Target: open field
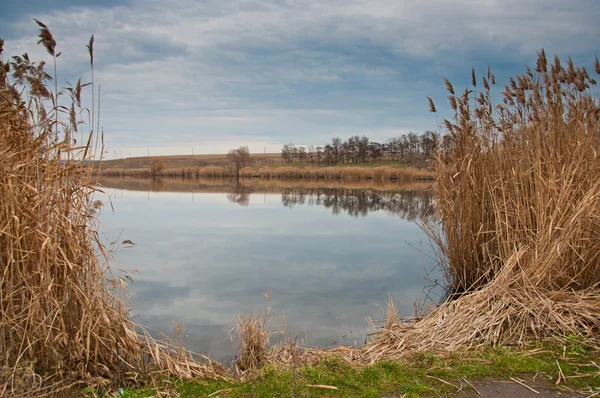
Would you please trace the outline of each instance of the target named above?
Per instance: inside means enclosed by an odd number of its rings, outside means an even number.
[[[207,166],[228,167],[230,163],[226,154],[203,154],[199,155],[182,155],[164,156],[136,157],[111,160],[102,160],[101,164],[103,171],[108,171],[113,169],[126,170],[150,169],[150,164],[152,159],[162,159],[165,163],[165,169],[180,169],[188,167],[203,167]],[[250,154],[252,163],[259,166],[261,165],[281,162],[281,154],[277,153],[269,153],[265,154]]]

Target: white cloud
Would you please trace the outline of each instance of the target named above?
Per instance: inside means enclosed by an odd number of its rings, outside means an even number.
[[[434,127],[423,98],[441,92],[440,76],[468,72],[472,64],[486,62],[515,67],[532,62],[540,48],[590,62],[596,47],[600,4],[592,0],[566,3],[555,0],[471,0],[404,2],[393,0],[298,0],[290,1],[212,0],[201,2],[182,0],[165,2],[152,0],[132,2],[110,8],[75,7],[36,16],[50,27],[63,53],[59,63],[59,75],[73,81],[79,74],[89,79],[86,43],[92,33],[96,36],[97,81],[102,85],[102,119],[109,147],[162,146],[184,147],[189,143],[212,142],[216,151],[225,143],[243,141],[250,144],[259,137],[268,137],[277,142],[322,143],[338,132],[361,133],[368,131],[382,139],[389,131],[422,130]],[[28,17],[14,22],[8,31],[6,54],[20,54],[27,51],[35,58],[48,58],[42,48],[35,45],[37,28]]]

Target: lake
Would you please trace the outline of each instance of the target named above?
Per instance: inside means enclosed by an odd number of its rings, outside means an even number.
[[[432,258],[432,250],[425,235],[414,221],[431,215],[431,196],[425,183],[402,184],[367,181],[326,181],[305,183],[280,181],[270,182],[249,180],[239,184],[234,181],[214,180],[159,180],[103,178],[99,182],[115,208],[106,205],[99,218],[110,241],[132,240],[135,246],[121,245],[111,266],[130,272],[133,280],[128,287],[129,303],[135,322],[170,336],[177,322],[181,321],[185,328],[184,344],[191,350],[209,354],[216,360],[226,360],[234,355],[234,349],[227,335],[238,314],[261,311],[265,305],[264,292],[269,289],[273,331],[286,330],[292,336],[297,336],[303,346],[323,348],[338,345],[362,345],[371,329],[366,319],[381,320],[388,296],[392,298],[401,317],[413,315],[415,301],[439,300],[441,275]]]

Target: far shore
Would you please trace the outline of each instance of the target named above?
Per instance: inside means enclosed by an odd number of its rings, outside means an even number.
[[[243,189],[251,193],[280,193],[286,190],[299,188],[308,190],[325,189],[342,189],[351,190],[397,192],[413,191],[421,192],[431,189],[431,182],[423,181],[413,181],[354,179],[320,179],[316,180],[276,179],[270,180],[255,178],[237,180],[233,177],[221,178],[207,178],[203,177],[193,178],[160,177],[154,178],[146,177],[102,175],[97,180],[97,184],[105,188],[158,192],[175,192],[216,193],[229,192],[236,189]]]
[[[281,154],[270,154],[250,155],[249,164],[237,169],[231,163],[226,154],[206,155],[140,157],[111,160],[106,160],[99,162],[101,176],[132,177],[180,177],[187,178],[210,177],[231,177],[273,179],[302,179],[306,180],[333,179],[355,180],[360,179],[385,181],[386,180],[433,180],[434,172],[427,166],[427,162],[421,159],[386,160],[368,163],[346,163],[335,165],[312,162],[302,162],[286,163],[282,161]]]

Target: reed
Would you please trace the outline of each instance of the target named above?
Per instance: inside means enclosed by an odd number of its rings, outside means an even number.
[[[160,173],[160,176],[171,177],[197,178],[202,177],[212,177],[216,178],[229,177],[233,177],[235,174],[230,168],[221,166],[205,166],[201,167],[187,166],[188,167],[167,169]]]
[[[539,55],[536,68],[509,80],[510,85],[505,87],[502,103],[495,106],[492,93],[495,79],[491,71],[482,79],[484,89],[478,93],[476,108],[471,107],[473,99],[468,88],[463,95],[454,95],[452,86],[447,82],[455,119],[444,122],[455,145],[449,156],[440,155],[436,162],[437,178],[433,187],[439,224],[423,226],[439,249],[439,255],[450,284],[451,298],[422,320],[411,324],[399,323],[383,332],[364,352],[368,361],[398,357],[414,351],[451,351],[460,347],[487,345],[523,344],[528,341],[579,336],[600,348],[597,336],[600,326],[600,166],[600,110],[595,84],[585,68],[577,67],[569,60],[564,68],[557,57],[550,66],[543,51]],[[596,72],[600,74],[600,66],[596,59]]]
[[[246,168],[241,171],[240,176],[245,177],[258,177],[264,179],[290,179],[294,178],[299,179],[313,180],[318,179],[370,179],[383,180],[396,179],[400,180],[423,179],[433,178],[433,174],[430,170],[409,167],[405,168],[399,168],[387,166],[374,167],[346,166],[314,167],[315,166],[303,167],[293,167],[289,166],[275,167],[266,166],[258,168]]]
[[[171,168],[164,168],[153,172],[152,168],[119,168],[99,169],[98,176],[140,177],[175,177],[188,178],[211,177],[231,177],[235,175],[230,168],[221,166],[185,166],[187,167]]]
[[[0,66],[0,137],[0,301],[0,396],[40,396],[57,394],[59,390],[82,384],[112,384],[116,386],[148,379],[154,372],[181,377],[209,376],[217,374],[209,361],[194,358],[168,342],[157,342],[130,320],[123,300],[125,279],[113,277],[107,261],[109,254],[100,241],[96,215],[102,204],[95,195],[93,171],[89,164],[96,149],[92,143],[100,141],[92,126],[86,145],[75,147],[70,137],[72,132],[76,132],[71,111],[67,112],[67,121],[62,121],[61,108],[55,95],[44,87],[43,63],[36,64],[25,54],[12,64],[14,86],[4,64]],[[40,42],[54,49],[55,43],[47,27],[38,22],[43,27]],[[78,92],[72,99],[72,108],[81,111]]]
[[[432,186],[431,182],[422,181],[366,180],[351,179],[353,180],[323,179],[311,180],[281,179],[266,180],[257,178],[237,180],[233,177],[225,178],[202,177],[194,178],[158,178],[154,179],[139,177],[101,176],[96,183],[104,189],[124,189],[142,191],[196,192],[230,192],[238,187],[252,193],[280,193],[289,190],[302,190],[313,191],[327,189],[338,189],[383,192],[401,192],[410,191],[425,192]]]
[[[434,174],[431,170],[413,167],[400,168],[389,166],[370,167],[360,166],[333,166],[323,167],[311,166],[303,167],[285,166],[275,167],[267,165],[263,166],[245,167],[240,170],[239,176],[245,178],[280,179],[302,179],[306,180],[327,179],[364,179],[387,180],[393,179],[402,180],[428,180],[433,179]],[[236,173],[232,167],[222,166],[196,166],[164,167],[159,170],[151,167],[160,159],[156,158],[149,163],[148,168],[144,167],[127,168],[119,167],[101,168],[100,175],[105,176],[117,176],[148,177],[152,176],[194,178],[201,177],[235,177]]]
[[[456,141],[451,159],[439,158],[437,164],[438,178],[434,186],[443,233],[433,235],[447,258],[447,272],[454,290],[459,293],[481,287],[493,280],[514,253],[526,250],[519,264],[535,284],[554,289],[571,289],[580,290],[596,286],[600,279],[600,240],[597,233],[600,229],[600,142],[599,103],[593,90],[595,82],[584,68],[575,67],[570,60],[565,70],[558,59],[549,67],[544,52],[539,55],[536,70],[513,78],[503,94],[504,100],[494,111],[488,80],[484,77],[486,90],[479,93],[477,108],[471,110],[468,96],[454,97],[459,106],[449,132]]]
[[[123,177],[143,177],[147,178],[151,177],[151,169],[149,168],[122,169],[121,168],[101,169],[101,167],[98,171],[98,175],[101,179],[102,176]]]
[[[246,315],[240,314],[237,319],[234,326],[229,332],[232,342],[238,343],[238,353],[235,365],[236,370],[239,376],[253,376],[255,371],[264,366],[267,362],[267,357],[270,333],[268,326],[271,307],[269,306],[270,292],[268,291],[264,293],[266,301],[264,315],[259,312]]]

